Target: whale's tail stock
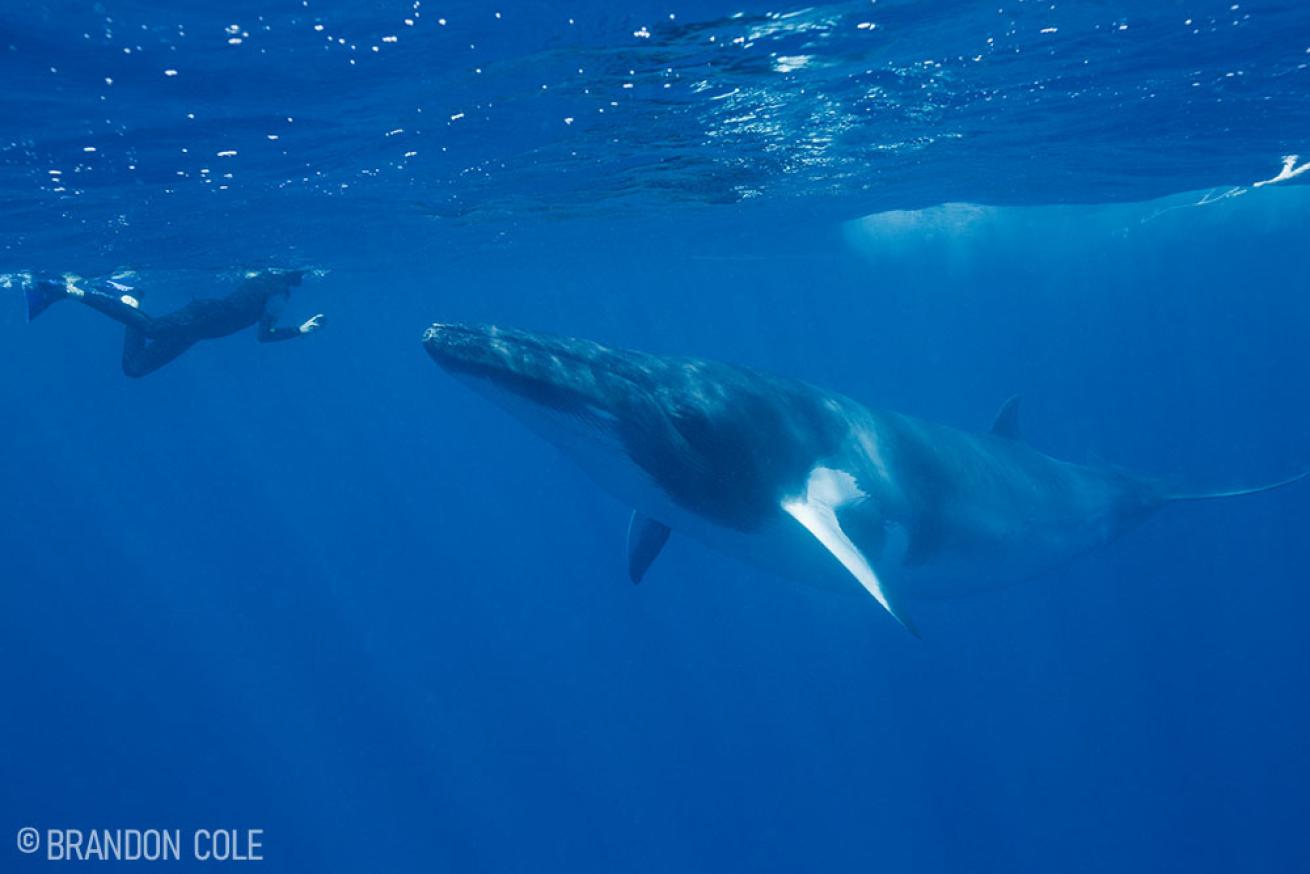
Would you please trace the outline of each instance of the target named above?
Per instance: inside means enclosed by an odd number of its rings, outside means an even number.
[[[1294,484],[1310,477],[1310,469],[1296,475],[1279,481],[1249,487],[1221,490],[1194,492],[1183,492],[1165,493],[1163,497],[1164,501],[1169,502],[1200,501],[1243,496],[1268,492]]]

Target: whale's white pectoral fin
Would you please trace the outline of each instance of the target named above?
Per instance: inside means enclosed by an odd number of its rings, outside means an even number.
[[[658,556],[670,536],[670,528],[635,511],[631,517],[627,537],[628,569],[630,578],[633,583],[639,583],[651,565]]]
[[[871,595],[895,618],[916,637],[920,636],[914,624],[893,606],[877,574],[864,555],[842,529],[836,514],[837,508],[865,497],[850,474],[828,468],[818,467],[811,471],[804,496],[785,500],[781,504],[782,508],[812,534]]]

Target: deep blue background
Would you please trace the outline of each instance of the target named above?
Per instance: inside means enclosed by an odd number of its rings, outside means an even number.
[[[1310,769],[1307,636],[1310,488],[1168,509],[1139,532],[1046,578],[990,595],[923,605],[917,642],[855,588],[844,597],[769,578],[676,537],[640,588],[626,582],[622,547],[627,513],[544,444],[438,371],[418,344],[430,321],[468,319],[567,333],[656,352],[720,358],[811,380],[876,405],[982,430],[1006,395],[1023,393],[1025,430],[1037,448],[1080,461],[1092,453],[1193,488],[1240,485],[1284,476],[1310,465],[1310,264],[1303,253],[1310,198],[1297,184],[1181,194],[1163,202],[1061,207],[1037,202],[1119,200],[1274,175],[1287,142],[1310,135],[1304,115],[1261,116],[1260,89],[1296,101],[1296,71],[1249,88],[1240,112],[1223,103],[1174,126],[1152,105],[1083,114],[1075,81],[1055,121],[1043,110],[1003,148],[981,133],[944,155],[927,150],[889,168],[892,190],[832,206],[821,187],[797,196],[721,199],[718,172],[687,171],[707,203],[691,207],[660,189],[615,194],[613,167],[580,168],[565,189],[568,221],[516,210],[526,150],[496,183],[467,183],[489,213],[457,223],[414,207],[422,187],[461,192],[457,161],[341,201],[323,192],[358,171],[370,137],[392,123],[355,93],[313,88],[318,71],[287,64],[319,118],[340,115],[310,137],[330,170],[321,190],[279,190],[284,167],[252,160],[227,206],[194,175],[177,190],[93,167],[80,193],[50,191],[45,164],[80,153],[81,136],[41,113],[5,153],[4,269],[141,267],[146,309],[158,311],[231,287],[233,266],[271,260],[332,268],[297,295],[293,316],[326,311],[329,326],[305,341],[260,347],[250,335],[201,346],[145,381],[118,372],[119,328],[69,303],[27,326],[17,294],[0,299],[0,793],[0,870],[42,870],[11,844],[18,827],[263,827],[270,871],[1300,871],[1310,866],[1304,818]],[[11,65],[33,45],[87,59],[54,36],[80,24],[46,9],[13,26]],[[959,103],[999,84],[948,77],[952,95],[934,115],[899,118],[932,129],[987,127]],[[139,94],[113,115],[147,158],[174,154],[145,124],[165,102]],[[1165,140],[1209,136],[1175,166],[1159,152],[1129,160],[1148,120]],[[257,103],[256,80],[187,97],[238,116]],[[5,96],[94,113],[95,96],[70,81],[59,94],[17,90]],[[1272,27],[1243,48],[1267,72],[1300,33]],[[1190,50],[1151,30],[1136,51],[1193,75]],[[838,221],[874,209],[981,197],[1031,206],[937,208]],[[1082,167],[1076,118],[1095,119],[1102,166]],[[590,49],[648,17],[591,20]],[[461,148],[503,154],[521,146],[476,129]],[[1027,176],[1013,174],[1023,142],[1051,142],[1064,130],[1066,152],[1030,149]],[[732,158],[732,146],[691,137],[687,152]],[[1142,79],[1107,48],[1094,68]],[[741,181],[765,183],[783,168],[750,163]],[[220,39],[191,66],[231,64]],[[503,58],[535,40],[530,30],[498,47]],[[429,82],[397,78],[398,101]],[[615,131],[587,132],[598,154]],[[159,14],[133,3],[119,19]],[[1185,14],[1159,3],[1160,22]]]
[[[1297,248],[1305,199],[1290,189],[1139,221],[1155,207],[991,212],[963,232],[922,233],[880,251],[873,223],[765,242],[713,224],[661,237],[654,226],[606,249],[590,249],[576,226],[504,258],[460,258],[419,279],[339,272],[306,287],[300,308],[330,312],[330,327],[306,342],[262,348],[246,337],[198,348],[153,378],[133,383],[116,372],[117,328],[72,305],[24,326],[16,300],[0,319],[7,340],[0,389],[13,415],[0,441],[5,608],[0,614],[7,715],[1,726],[5,825],[229,825],[267,828],[266,853],[278,870],[829,870],[850,865],[907,870],[1296,870],[1304,858],[1307,704],[1305,488],[1219,504],[1172,507],[1140,533],[1049,578],[994,595],[923,607],[924,642],[907,636],[856,590],[842,598],[769,579],[678,538],[640,589],[625,582],[621,552],[626,513],[540,442],[441,374],[423,355],[417,335],[432,317],[492,319],[675,353],[703,353],[801,375],[883,405],[980,428],[1008,392],[1024,392],[1026,428],[1037,446],[1074,458],[1090,451],[1190,484],[1223,485],[1282,475],[1307,460],[1307,267]],[[702,241],[722,233],[722,258]]]

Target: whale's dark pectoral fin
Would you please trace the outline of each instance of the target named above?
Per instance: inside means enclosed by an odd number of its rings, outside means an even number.
[[[633,583],[640,583],[645,574],[660,553],[671,533],[669,528],[663,524],[634,511],[630,520],[627,537],[628,568],[629,576]]]
[[[997,413],[990,430],[992,434],[1014,440],[1023,440],[1019,423],[1019,411],[1020,395],[1013,395],[1005,401]]]
[[[853,543],[838,521],[836,508],[864,498],[850,473],[819,467],[811,471],[805,496],[782,501],[782,509],[794,518],[829,551],[893,617],[917,638],[921,637],[916,626],[890,599],[874,569],[860,549]]]

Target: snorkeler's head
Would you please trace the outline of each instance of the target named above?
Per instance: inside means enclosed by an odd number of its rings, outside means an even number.
[[[287,291],[291,288],[301,286],[306,271],[302,269],[264,268],[244,271],[244,278],[247,283],[262,283],[281,291]]]

